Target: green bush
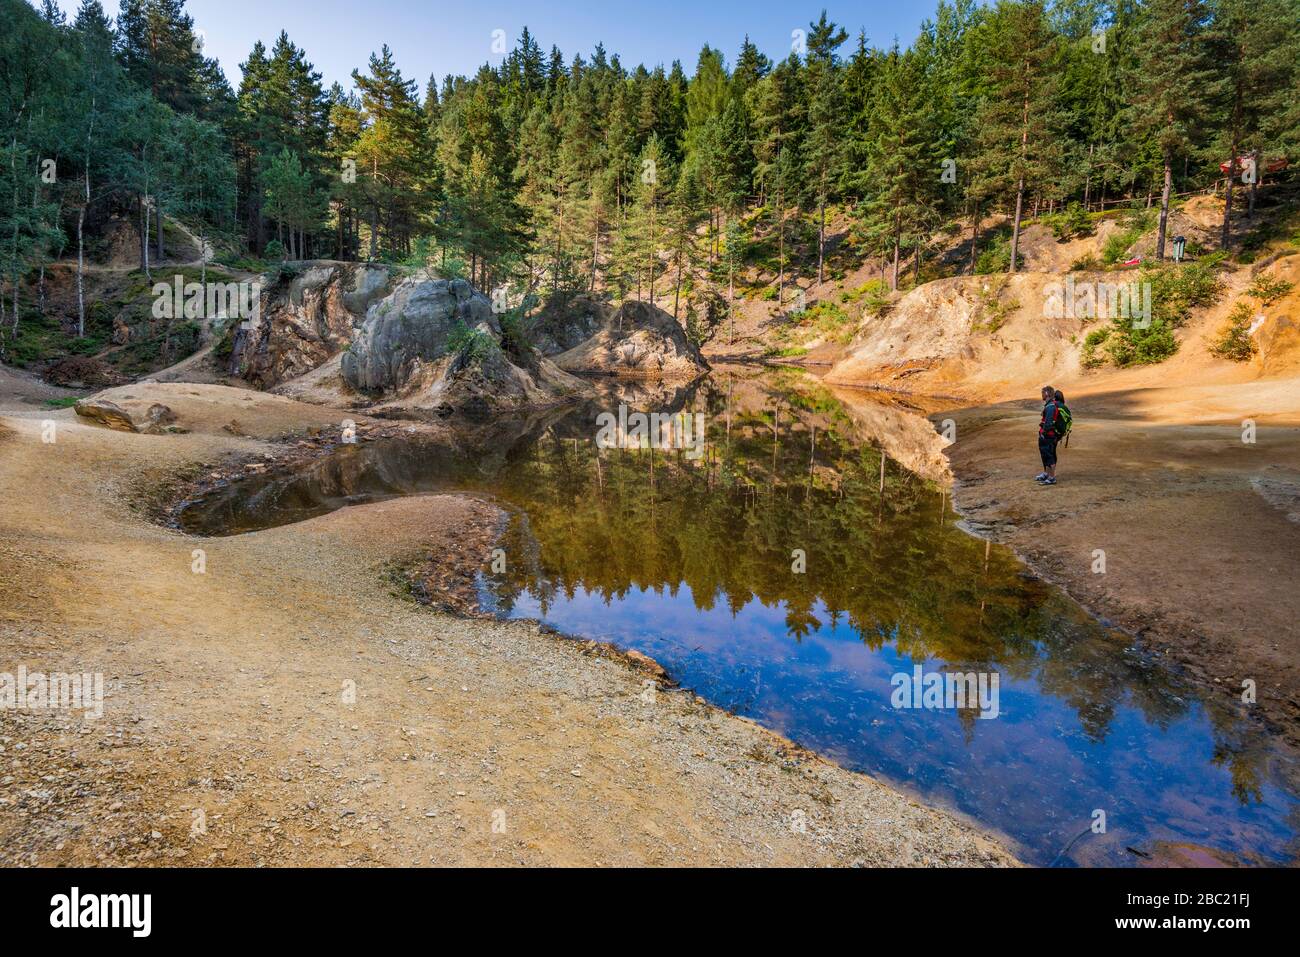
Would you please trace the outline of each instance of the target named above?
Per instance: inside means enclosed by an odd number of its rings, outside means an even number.
[[[1086,368],[1094,368],[1108,361],[1120,367],[1157,363],[1173,355],[1178,347],[1175,331],[1187,321],[1193,308],[1208,307],[1219,299],[1224,285],[1217,271],[1224,257],[1216,254],[1191,264],[1166,264],[1142,269],[1137,280],[1140,286],[1150,284],[1151,322],[1143,327],[1134,316],[1113,316],[1108,326],[1090,332],[1084,342],[1080,360]]]
[[[1057,242],[1063,242],[1090,235],[1094,232],[1094,225],[1092,220],[1080,204],[1071,202],[1063,212],[1044,217],[1043,222],[1050,227]]]
[[[1107,337],[1105,348],[1110,360],[1119,367],[1157,363],[1172,356],[1177,350],[1178,344],[1170,324],[1162,320],[1154,320],[1148,328],[1135,328],[1129,319],[1121,319],[1112,323],[1111,335]]]
[[[465,365],[479,365],[497,349],[497,344],[493,338],[480,330],[468,328],[463,321],[458,321],[449,332],[446,342],[448,353],[457,356],[458,360]]]
[[[1251,310],[1245,302],[1238,302],[1230,314],[1216,341],[1211,347],[1211,352],[1219,357],[1239,362],[1246,361],[1256,354],[1257,347],[1249,332],[1251,321]]]
[[[532,325],[524,313],[523,306],[501,313],[498,318],[502,333],[502,348],[520,362],[527,364],[534,360],[534,339]]]
[[[1104,346],[1111,332],[1110,326],[1105,326],[1088,333],[1084,341],[1081,356],[1081,362],[1084,367],[1089,369],[1099,367],[1105,363],[1106,357],[1099,352]]]
[[[1224,285],[1218,274],[1218,267],[1223,259],[1222,255],[1216,254],[1189,264],[1168,264],[1142,269],[1139,282],[1151,284],[1152,313],[1154,319],[1163,320],[1173,327],[1181,326],[1190,315],[1192,308],[1212,306],[1219,298]]]
[[[1258,300],[1264,305],[1270,305],[1288,294],[1295,285],[1290,282],[1261,273],[1255,276],[1246,294]]]
[[[976,269],[977,274],[986,275],[1009,271],[1010,264],[1010,236],[999,236],[992,241],[977,258]]]
[[[1124,256],[1129,248],[1141,238],[1143,234],[1150,230],[1154,224],[1153,212],[1149,210],[1134,210],[1125,216],[1120,231],[1112,234],[1103,245],[1102,260],[1107,265],[1114,264]]]

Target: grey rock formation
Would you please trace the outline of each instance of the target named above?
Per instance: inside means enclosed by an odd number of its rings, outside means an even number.
[[[140,401],[128,401],[123,405],[98,397],[91,396],[77,401],[73,409],[77,415],[91,420],[116,431],[149,434],[156,434],[163,431],[176,422],[176,414],[167,406],[156,402],[144,407]]]
[[[531,332],[534,343],[544,356],[555,356],[579,345],[607,326],[613,311],[607,303],[584,294],[570,297],[560,296],[553,297],[532,321]]]
[[[349,345],[369,306],[386,292],[392,275],[387,267],[343,262],[321,261],[297,264],[295,271],[264,279],[256,322],[242,324],[236,329],[229,371],[265,390],[311,371]]]
[[[637,301],[625,301],[597,334],[555,357],[556,366],[568,372],[592,375],[605,375],[673,381],[690,381],[708,371],[709,367],[698,348],[688,340],[684,330],[672,316],[652,305]]]
[[[402,390],[419,364],[431,362],[446,356],[448,335],[460,322],[470,329],[479,328],[499,338],[500,330],[488,299],[463,280],[411,278],[400,282],[390,295],[370,307],[365,320],[350,348],[342,357],[341,369],[344,380],[353,389],[371,394]]]

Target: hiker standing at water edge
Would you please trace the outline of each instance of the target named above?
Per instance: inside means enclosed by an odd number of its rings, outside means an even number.
[[[1056,485],[1057,445],[1064,433],[1062,409],[1063,404],[1056,399],[1056,390],[1051,386],[1044,386],[1040,392],[1044,405],[1039,427],[1038,440],[1039,449],[1044,471],[1034,478],[1042,485]]]

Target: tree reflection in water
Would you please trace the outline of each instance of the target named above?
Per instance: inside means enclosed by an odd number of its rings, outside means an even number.
[[[887,456],[888,435],[870,435],[832,394],[801,374],[717,376],[690,390],[611,389],[605,400],[465,429],[452,442],[390,441],[347,447],[297,473],[252,477],[208,498],[183,515],[183,527],[201,533],[229,533],[294,521],[357,501],[455,488],[490,494],[511,512],[501,543],[508,557],[504,574],[482,570],[483,602],[503,616],[539,616],[565,631],[602,638],[652,654],[688,687],[854,767],[871,770],[952,804],[1019,840],[1028,860],[1049,864],[1100,808],[1107,812],[1108,831],[1076,842],[1064,860],[1082,863],[1132,864],[1125,847],[1167,841],[1198,843],[1259,862],[1288,860],[1296,801],[1280,782],[1290,761],[1262,727],[1096,623],[1058,592],[1031,577],[1010,552],[960,531],[943,488],[919,477]],[[975,712],[896,711],[890,706],[890,677],[917,664],[930,670],[998,673],[1002,691],[1002,717],[980,722]],[[697,459],[678,449],[598,449],[596,416],[622,401],[633,411],[705,412],[707,447]],[[928,429],[922,420],[896,413],[890,421]],[[807,567],[794,570],[799,549]]]

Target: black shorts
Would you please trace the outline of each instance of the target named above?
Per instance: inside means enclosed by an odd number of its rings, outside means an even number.
[[[1057,462],[1057,446],[1059,438],[1040,435],[1038,441],[1040,454],[1044,468],[1050,468],[1055,466]]]

